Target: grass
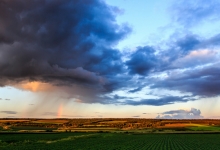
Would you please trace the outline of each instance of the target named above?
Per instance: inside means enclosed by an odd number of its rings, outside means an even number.
[[[220,131],[220,127],[218,126],[195,126],[193,127],[188,127],[188,129],[195,131]]]

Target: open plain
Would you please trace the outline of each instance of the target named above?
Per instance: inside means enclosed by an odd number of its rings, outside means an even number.
[[[29,119],[0,119],[0,149],[68,149],[150,149],[154,150],[161,149],[169,149],[173,150],[180,149],[184,150],[197,149],[218,149],[220,146],[218,139],[220,138],[220,120],[203,119],[193,120],[174,120],[152,119],[114,118],[106,118],[100,119],[100,118],[68,119],[42,119],[33,118]]]

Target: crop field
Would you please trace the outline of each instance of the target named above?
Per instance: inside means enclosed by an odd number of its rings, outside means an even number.
[[[190,129],[194,131],[220,131],[220,126],[196,126],[192,127],[187,127]]]
[[[60,120],[53,119],[49,120],[41,120],[31,121],[32,123],[36,123],[43,124],[41,123],[52,124],[62,124],[68,122],[68,120]]]
[[[55,130],[58,128],[51,128],[39,127],[25,126],[15,126],[17,127],[13,127],[11,128],[13,132],[14,131],[27,130]]]
[[[10,149],[14,150],[19,149],[52,149],[72,149],[76,150],[91,149],[98,150],[96,149],[104,150],[102,149],[109,150],[117,149],[120,150],[132,150],[136,149],[140,150],[142,149],[157,150],[191,150],[195,149],[206,150],[211,149],[209,150],[219,149],[220,145],[219,138],[220,140],[220,134],[152,134],[118,133],[59,133],[43,134],[37,133],[39,134],[0,134],[0,150],[6,150]]]
[[[99,122],[102,123],[107,123],[105,124],[111,123],[109,124],[116,123],[124,123],[128,121],[105,121],[103,122]]]

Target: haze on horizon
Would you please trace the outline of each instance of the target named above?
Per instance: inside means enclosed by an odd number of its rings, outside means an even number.
[[[35,117],[48,118],[92,118],[119,118],[123,117],[148,118],[196,119],[207,118],[220,119],[219,113],[220,103],[220,57],[219,53],[220,45],[220,2],[216,0],[205,1],[201,0],[188,1],[180,0],[158,0],[152,1],[142,0],[138,2],[131,0],[44,0],[33,1],[15,0],[17,1],[1,0],[0,5],[0,118],[11,118]]]

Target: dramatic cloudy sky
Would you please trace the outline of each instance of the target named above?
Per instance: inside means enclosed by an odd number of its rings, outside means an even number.
[[[219,118],[220,98],[220,4],[219,0],[195,0],[191,1],[179,0],[141,0],[137,1],[133,0],[42,0],[33,1],[19,0],[14,1],[6,0],[0,0],[0,117],[49,117],[126,117],[159,118]]]

